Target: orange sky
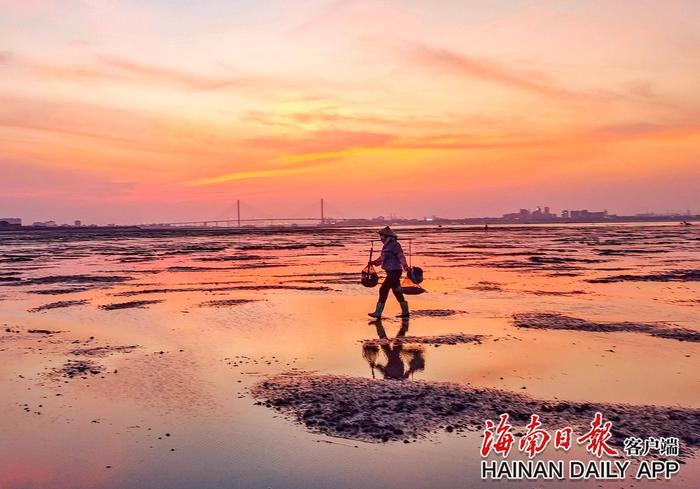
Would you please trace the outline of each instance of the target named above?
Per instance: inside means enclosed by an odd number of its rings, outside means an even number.
[[[231,1],[0,0],[0,162],[4,183],[0,199],[0,216],[39,220],[131,223],[228,218],[240,198],[249,217],[316,215],[318,198],[325,197],[330,214],[340,217],[388,215],[419,217],[435,214],[448,217],[495,215],[544,204],[556,210],[578,208],[624,213],[700,209],[700,5],[693,1],[414,1]]]

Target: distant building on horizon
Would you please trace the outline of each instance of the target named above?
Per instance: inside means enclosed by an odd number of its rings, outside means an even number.
[[[75,220],[74,222],[74,226],[77,227],[81,227],[82,225],[82,224],[81,220]]]
[[[531,217],[534,220],[541,220],[548,219],[555,216],[550,214],[549,209],[549,207],[544,207],[544,211],[540,206],[537,206],[536,210],[532,212]]]
[[[585,209],[583,210],[570,210],[570,219],[603,219],[607,218],[608,214],[607,210],[603,211],[589,211]]]
[[[48,220],[50,221],[43,221],[45,222],[38,221],[33,223],[32,226],[39,227],[57,227],[57,223],[52,220]]]
[[[529,220],[531,216],[531,212],[527,209],[521,209],[516,213],[511,213],[503,214],[502,218],[510,220],[520,220],[524,221]]]
[[[527,209],[521,209],[516,213],[511,213],[503,214],[502,218],[506,220],[526,222],[537,221],[556,221],[561,219],[566,220],[605,220],[618,217],[615,215],[610,215],[607,210],[601,211],[590,211],[586,209],[578,210],[562,210],[560,216],[553,212],[549,206],[537,206],[535,210],[531,211]]]
[[[516,213],[503,214],[503,219],[525,221],[535,220],[536,221],[557,219],[555,214],[551,213],[549,205],[544,207],[537,206],[535,210],[531,212],[529,209],[521,209]]]
[[[15,227],[21,227],[22,223],[22,222],[21,218],[0,218],[0,228]]]

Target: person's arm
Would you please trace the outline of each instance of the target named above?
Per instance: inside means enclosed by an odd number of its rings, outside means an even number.
[[[409,267],[409,266],[404,253],[400,244],[398,241],[395,241],[395,252],[400,261],[401,264],[404,271],[408,271]]]

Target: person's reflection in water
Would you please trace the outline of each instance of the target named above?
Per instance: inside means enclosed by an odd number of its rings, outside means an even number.
[[[385,340],[379,345],[371,343],[363,343],[363,357],[370,365],[373,379],[375,376],[375,370],[379,371],[385,379],[402,380],[412,377],[414,373],[425,369],[424,350],[419,346],[411,346],[405,345],[400,342],[390,341],[380,319],[373,322],[376,326],[378,336],[380,340]],[[405,317],[395,338],[400,338],[406,335],[409,325],[409,319]],[[386,357],[386,364],[378,363],[380,349]]]

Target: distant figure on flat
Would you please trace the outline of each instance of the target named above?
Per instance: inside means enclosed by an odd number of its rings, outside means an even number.
[[[404,318],[409,317],[409,310],[408,305],[401,290],[401,286],[400,282],[403,270],[408,271],[409,267],[397,236],[389,226],[387,226],[379,231],[380,238],[383,244],[383,247],[379,258],[371,262],[372,265],[380,265],[386,272],[386,276],[379,290],[379,296],[375,311],[367,314],[374,318],[381,318],[390,289],[391,290],[401,306],[401,314],[398,316]]]

